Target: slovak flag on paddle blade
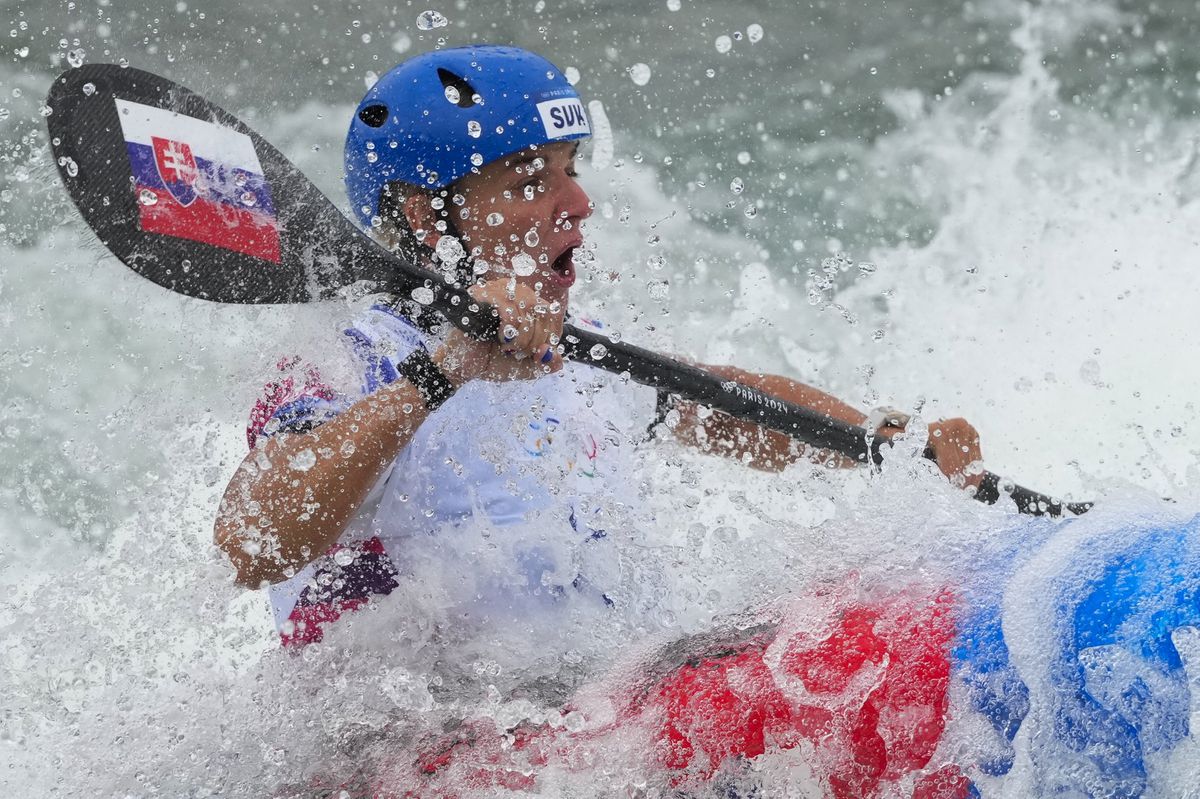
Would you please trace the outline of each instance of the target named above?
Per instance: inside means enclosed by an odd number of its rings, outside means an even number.
[[[281,260],[279,227],[270,189],[250,137],[233,129],[151,106],[118,99],[116,103],[128,153],[138,201],[140,225],[143,231],[192,240],[277,263]]]

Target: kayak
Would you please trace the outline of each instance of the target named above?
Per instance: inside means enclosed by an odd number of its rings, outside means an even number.
[[[650,792],[753,796],[772,760],[793,766],[794,778],[835,799],[893,796],[933,799],[1012,795],[1014,783],[1027,795],[1126,796],[1168,795],[1155,775],[1190,735],[1190,687],[1180,644],[1200,622],[1200,516],[1183,522],[1151,523],[1118,529],[1077,520],[1013,545],[1022,554],[989,564],[951,586],[919,580],[882,585],[848,574],[712,632],[674,642],[653,657],[584,690],[553,720],[500,729],[493,718],[478,718],[391,755],[359,784],[359,795],[377,797],[461,797],[505,794],[560,795],[560,782],[598,767],[644,775]]]

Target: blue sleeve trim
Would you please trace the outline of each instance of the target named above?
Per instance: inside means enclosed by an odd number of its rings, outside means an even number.
[[[282,432],[306,432],[334,418],[344,409],[344,405],[312,396],[304,396],[278,407],[262,431],[262,435],[269,436]]]

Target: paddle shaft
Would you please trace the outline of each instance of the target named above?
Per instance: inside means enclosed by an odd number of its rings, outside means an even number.
[[[66,71],[53,83],[47,99],[51,143],[61,177],[79,211],[104,244],[128,267],[163,287],[196,298],[220,302],[265,304],[315,301],[335,296],[343,289],[357,284],[412,299],[482,341],[496,341],[499,323],[495,309],[477,302],[442,276],[388,252],[351,222],[280,152],[234,116],[191,91],[157,75],[116,65],[92,64]],[[266,235],[275,242],[265,250],[238,227],[227,223],[217,239],[181,230],[167,236],[144,227],[149,206],[139,207],[136,179],[160,180],[152,173],[131,177],[131,142],[126,124],[145,124],[157,112],[159,135],[167,136],[177,120],[209,126],[208,136],[248,138],[259,161],[274,220]],[[561,341],[565,356],[773,430],[862,463],[880,464],[884,439],[867,431],[656,353],[567,324]],[[987,472],[976,497],[991,504],[1003,494],[1011,495],[1022,512],[1059,514],[1063,507],[1044,495],[1004,483]],[[231,173],[211,172],[206,176],[220,186]],[[114,101],[140,104],[119,113]],[[169,204],[169,184],[155,191]],[[1088,503],[1067,506],[1075,513],[1087,511]]]
[[[616,342],[596,332],[579,329],[566,323],[562,340],[564,357],[618,374],[627,374],[631,380],[783,433],[819,449],[834,452],[862,463],[882,464],[882,447],[889,442],[884,436],[868,436],[868,430],[778,398],[741,383],[716,376],[711,372],[624,342]],[[451,285],[433,273],[386,255],[394,261],[395,271],[390,290],[402,294],[422,296],[425,305],[480,341],[495,341],[499,329],[495,311],[488,305],[475,302],[467,293]],[[992,505],[1005,495],[1010,496],[1023,514],[1060,516],[1064,504],[1046,495],[1007,482],[994,473],[986,471],[974,498]],[[1077,515],[1090,509],[1091,503],[1067,503],[1066,508]],[[933,459],[932,449],[925,456]]]

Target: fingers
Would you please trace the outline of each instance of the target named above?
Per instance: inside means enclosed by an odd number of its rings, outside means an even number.
[[[933,452],[938,467],[956,486],[978,486],[982,479],[982,457],[979,434],[971,424],[961,417],[937,421],[929,425],[929,447]]]
[[[479,375],[492,380],[527,379],[562,369],[559,342],[562,334],[563,312],[544,303],[531,288],[503,279],[497,279],[473,288],[471,292],[475,298],[492,306],[498,315],[498,352],[502,357],[489,364],[487,374]]]

